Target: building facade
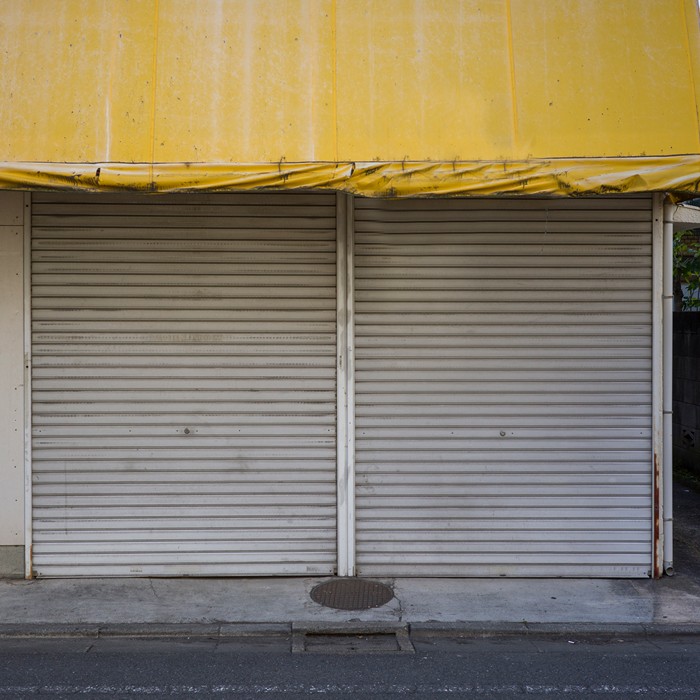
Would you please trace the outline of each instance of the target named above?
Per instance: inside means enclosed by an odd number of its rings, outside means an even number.
[[[669,243],[673,229],[671,200],[696,193],[700,146],[697,124],[698,29],[695,3],[657,2],[643,17],[635,4],[584,0],[557,10],[550,2],[369,2],[201,3],[151,2],[85,6],[69,0],[51,15],[45,2],[19,3],[4,10],[0,28],[11,50],[0,61],[0,73],[11,87],[0,106],[7,133],[0,158],[1,365],[0,558],[6,571],[23,569],[26,576],[205,576],[268,575],[657,577],[672,567],[670,475]],[[637,70],[611,74],[605,67],[634,59]],[[601,32],[615,14],[618,34]],[[563,80],[584,72],[588,85]]]

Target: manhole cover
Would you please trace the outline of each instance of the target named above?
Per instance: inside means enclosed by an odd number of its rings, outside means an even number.
[[[356,578],[335,578],[322,583],[314,587],[310,594],[312,600],[322,606],[345,610],[361,610],[379,607],[386,604],[394,597],[392,589],[388,586],[379,582]]]

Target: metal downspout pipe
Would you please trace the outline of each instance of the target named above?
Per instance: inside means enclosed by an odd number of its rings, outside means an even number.
[[[662,351],[663,357],[663,398],[662,402],[663,422],[662,426],[663,434],[662,484],[663,504],[663,570],[668,576],[673,575],[673,464],[672,431],[673,371],[673,261],[674,205],[666,203],[664,207],[663,236],[663,286],[662,298],[663,308],[662,315],[663,337]]]

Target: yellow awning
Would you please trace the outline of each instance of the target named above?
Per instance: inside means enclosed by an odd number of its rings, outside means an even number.
[[[490,194],[571,194],[656,191],[696,194],[700,186],[700,28],[696,0],[279,0],[0,0],[0,187],[163,191],[311,187],[330,187],[367,195]]]

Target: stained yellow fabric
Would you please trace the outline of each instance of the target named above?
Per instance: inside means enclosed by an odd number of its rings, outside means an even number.
[[[0,0],[0,187],[26,188],[45,187],[163,191],[273,187],[333,187],[368,195],[543,193],[562,194],[663,190],[695,194],[700,176],[700,32],[696,0],[219,0]]]

